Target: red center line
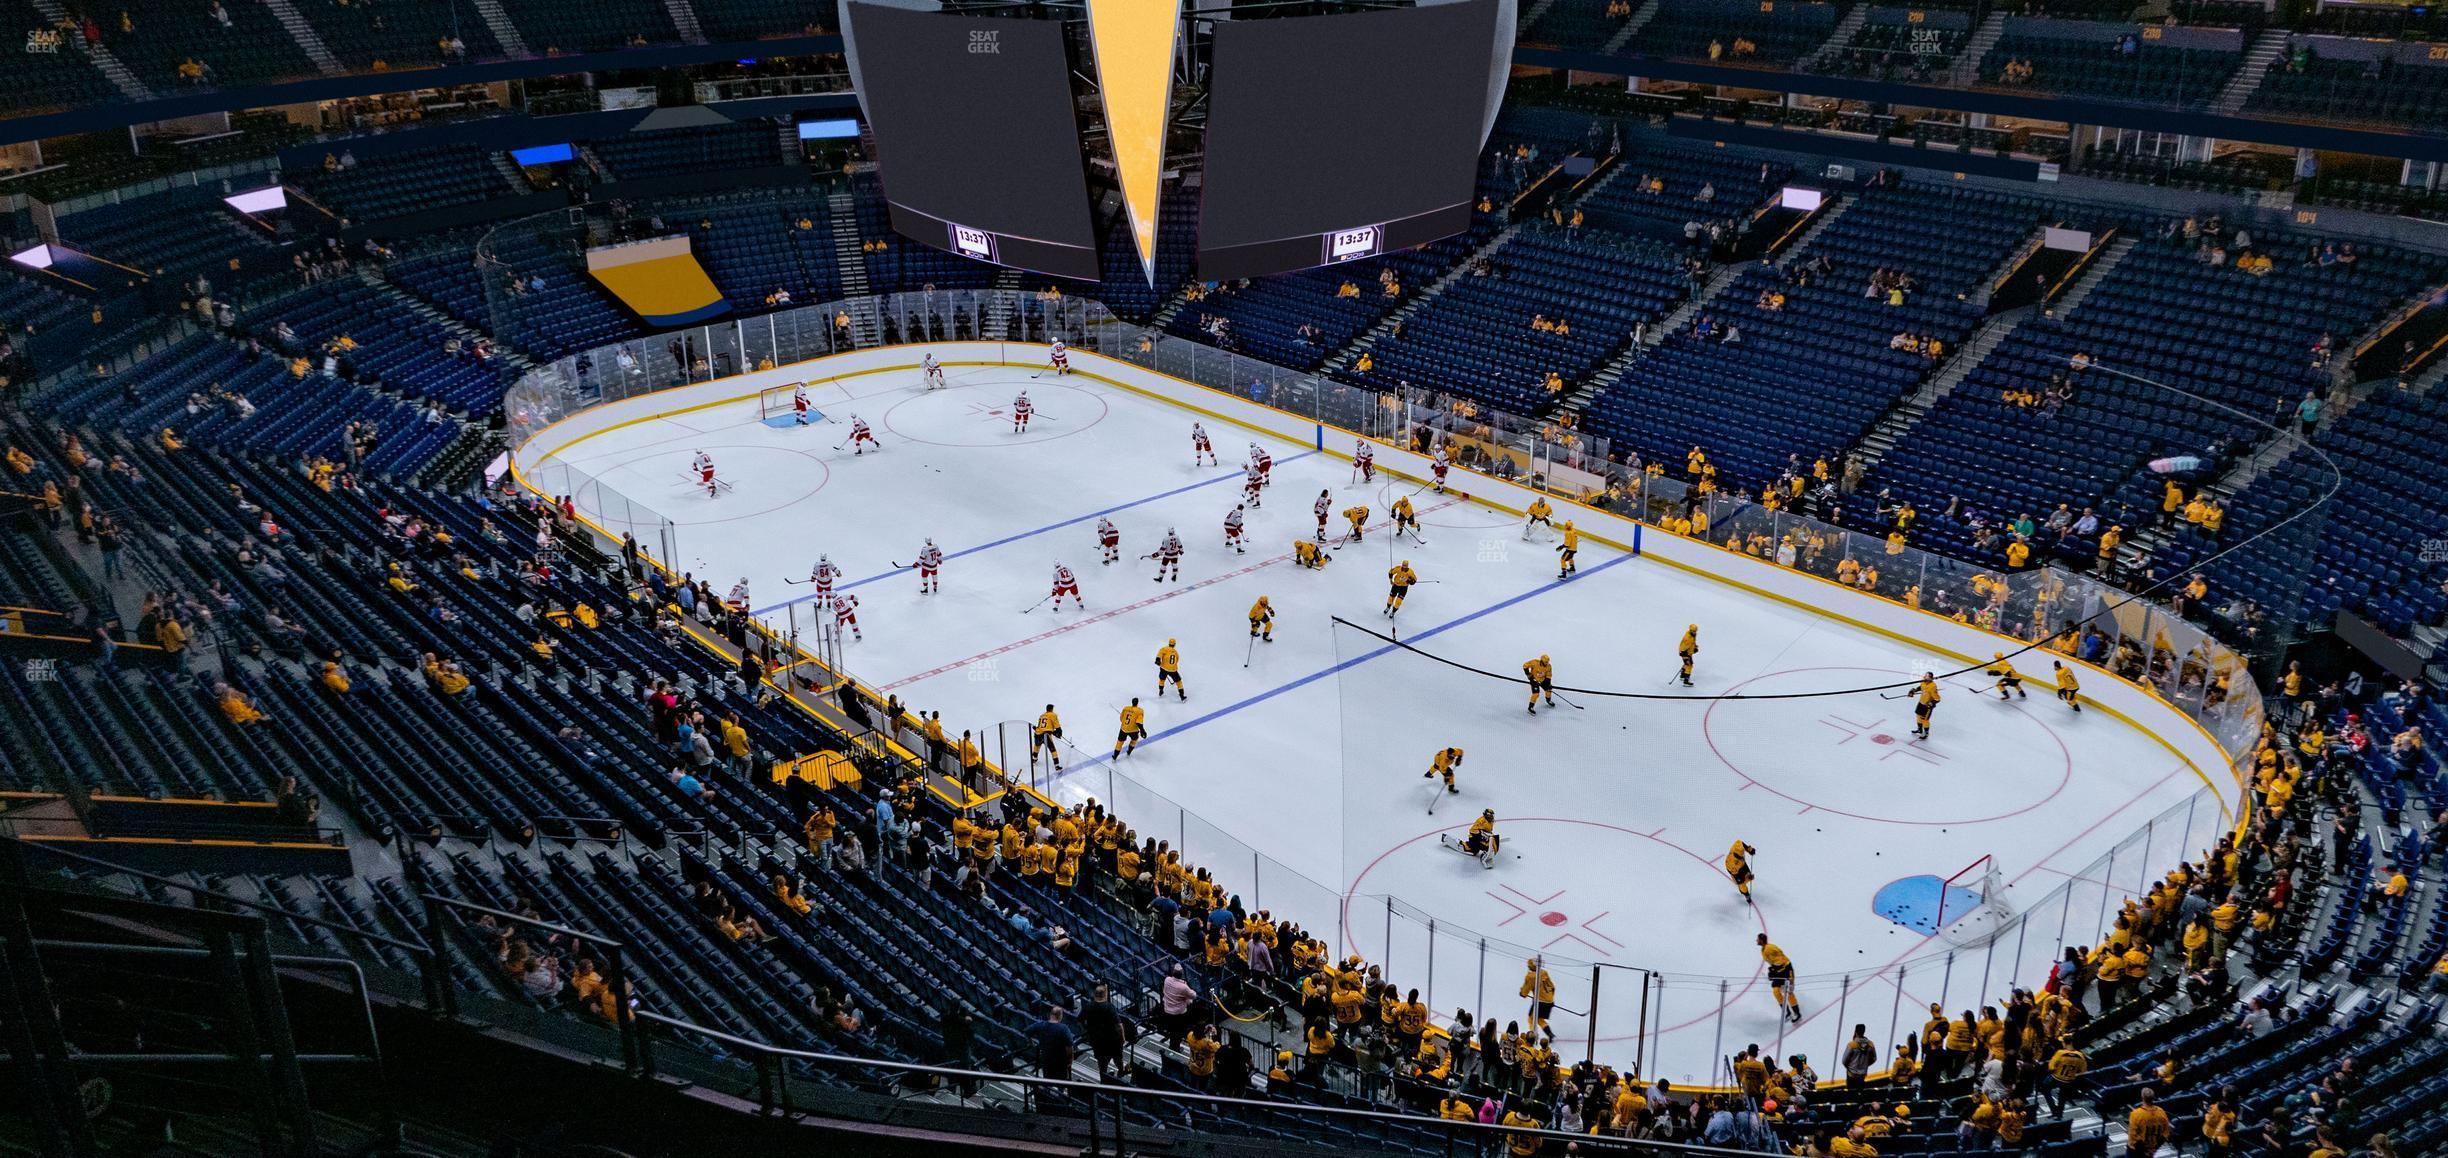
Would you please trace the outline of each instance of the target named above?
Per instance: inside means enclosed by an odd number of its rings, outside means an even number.
[[[890,692],[1054,637],[1144,608],[1199,589],[1252,573],[1292,558],[1290,551],[1230,571],[1167,590],[1142,600],[1065,624],[1031,636],[885,684],[880,690]],[[1465,497],[1458,494],[1414,513],[1422,515],[1464,502]],[[1380,529],[1392,525],[1390,519],[1368,525],[1368,529]]]

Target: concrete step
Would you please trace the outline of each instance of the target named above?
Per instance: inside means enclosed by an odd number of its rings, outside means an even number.
[[[2261,85],[2269,70],[2282,57],[2292,34],[2281,27],[2262,30],[2248,47],[2237,70],[2212,103],[2217,112],[2232,114],[2242,111],[2254,91]]]
[[[663,0],[663,4],[683,42],[691,44],[703,44],[707,41],[690,0]]]
[[[1610,54],[1622,51],[1639,31],[1659,14],[1667,0],[1644,0],[1622,27],[1605,45],[1603,51]]]
[[[315,65],[320,73],[327,76],[342,75],[348,70],[329,49],[318,32],[304,17],[290,0],[261,0],[265,7],[271,11],[301,50]]]
[[[1827,40],[1805,60],[1805,68],[1809,71],[1819,71],[1821,66],[1841,53],[1848,42],[1866,23],[1872,5],[1865,0],[1855,4],[1838,23]]]
[[[1992,316],[1971,336],[1953,358],[1914,393],[1899,401],[1864,436],[1853,453],[1865,472],[1875,466],[1937,403],[1955,388],[2027,318],[2038,312],[2033,306]]]
[[[1368,350],[1466,273],[1475,262],[1494,253],[1524,227],[1516,223],[1501,230],[1456,262],[1425,288],[1409,295],[1408,299],[1373,326],[1332,353],[1320,367],[1319,374],[1324,375],[1339,372],[1364,350]]]
[[[131,100],[142,101],[153,99],[153,95],[144,83],[103,44],[86,45],[81,37],[70,35],[68,41],[77,47],[103,76]],[[42,15],[49,26],[60,26],[76,23],[67,8],[57,0],[31,0],[33,8]]]
[[[1978,75],[1980,61],[2004,37],[2006,16],[2004,12],[1996,12],[1987,17],[1974,31],[1962,50],[1955,56],[1948,72],[1949,83],[1964,83]]]
[[[2106,249],[2053,306],[2050,311],[2053,316],[2063,317],[2070,314],[2138,244],[2137,238],[2121,235],[2109,242]]]
[[[534,55],[499,0],[472,0],[472,4],[484,21],[488,29],[507,55],[516,58],[530,57]]]

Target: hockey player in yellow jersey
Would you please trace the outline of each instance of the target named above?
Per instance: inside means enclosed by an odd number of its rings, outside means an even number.
[[[1913,733],[1918,738],[1929,739],[1931,717],[1941,698],[1940,690],[1933,673],[1925,671],[1914,692],[1915,700],[1914,712],[1915,722]]]
[[[1415,541],[1424,542],[1419,522],[1409,496],[1405,495],[1397,498],[1390,509],[1393,524],[1392,533],[1399,536],[1407,531]]]
[[[1553,667],[1549,656],[1543,654],[1523,664],[1523,670],[1529,686],[1529,713],[1535,715],[1543,694],[1547,706],[1554,706]]]
[[[1342,541],[1346,543],[1361,542],[1364,537],[1364,529],[1371,512],[1370,508],[1364,505],[1356,505],[1346,509],[1342,513],[1349,525],[1348,532]]]
[[[1759,851],[1745,841],[1735,840],[1723,860],[1724,870],[1737,887],[1740,894],[1747,905],[1754,904],[1750,888],[1753,877],[1749,859]]]
[[[1308,569],[1321,570],[1330,562],[1332,557],[1321,543],[1305,539],[1295,541],[1294,560],[1297,566]]]
[[[1500,838],[1495,831],[1495,815],[1492,809],[1485,809],[1468,827],[1464,840],[1459,847],[1465,853],[1481,859],[1483,866],[1493,867],[1493,855],[1500,846]]]
[[[1552,520],[1552,508],[1547,499],[1542,495],[1535,497],[1527,509],[1522,535],[1523,539],[1528,540],[1534,527],[1542,525],[1555,529]]]
[[[2022,686],[2022,678],[2003,651],[1993,652],[1993,660],[1985,673],[1996,678],[1995,689],[1999,699],[2028,698]]]
[[[2057,685],[2056,697],[2075,711],[2081,711],[2079,684],[2074,671],[2059,661],[2052,661],[2053,674]]]
[[[1559,579],[1568,578],[1577,571],[1577,553],[1580,540],[1580,533],[1569,518],[1560,525],[1562,541],[1556,548],[1559,554]]]
[[[1449,793],[1458,793],[1455,774],[1464,757],[1463,749],[1456,747],[1448,747],[1440,750],[1433,756],[1431,769],[1423,773],[1423,778],[1442,777],[1444,785]]]
[[[1696,655],[1699,649],[1696,624],[1689,624],[1678,645],[1677,650],[1680,665],[1677,677],[1682,685],[1687,687],[1693,686],[1692,676]]]
[[[1176,645],[1176,640],[1169,638],[1166,643],[1156,654],[1154,661],[1158,669],[1158,683],[1157,694],[1160,699],[1165,688],[1169,683],[1176,692],[1178,698],[1186,702],[1186,693],[1179,670],[1179,655]]]
[[[1795,970],[1793,963],[1781,948],[1770,941],[1765,933],[1759,933],[1755,939],[1774,995],[1786,1020],[1797,1022],[1803,1020],[1794,986]]]
[[[1053,769],[1058,772],[1062,769],[1061,759],[1058,742],[1063,734],[1061,722],[1053,704],[1049,703],[1036,721],[1031,734],[1031,764],[1035,764],[1041,749],[1051,757]]]
[[[1268,596],[1261,594],[1248,611],[1250,634],[1266,642],[1271,642],[1271,632],[1275,614]]]
[[[1526,961],[1526,971],[1518,996],[1531,999],[1530,1024],[1537,1029],[1546,1029],[1554,1009],[1556,990],[1554,981],[1540,958],[1532,957]]]
[[[1389,588],[1383,613],[1391,619],[1399,612],[1410,588],[1418,582],[1418,577],[1408,560],[1403,560],[1388,570]]]
[[[1138,698],[1134,696],[1128,706],[1120,710],[1119,729],[1115,743],[1113,758],[1119,758],[1134,752],[1139,743],[1146,738],[1145,713]]]

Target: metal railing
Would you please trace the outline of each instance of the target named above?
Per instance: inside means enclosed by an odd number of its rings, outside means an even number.
[[[846,1056],[777,1046],[733,1035],[644,1010],[637,1018],[676,1038],[707,1041],[750,1060],[749,1081],[728,1092],[754,1103],[761,1114],[798,1117],[809,1098],[793,1091],[811,1084],[881,1093],[910,1088],[970,1090],[991,1086],[1017,1093],[1021,1119],[1042,1115],[1085,1121],[1085,1155],[1128,1155],[1157,1142],[1166,1129],[1144,1119],[1160,1114],[1170,1121],[1193,1126],[1196,1114],[1211,1115],[1218,1126],[1291,1124],[1308,1129],[1332,1128],[1360,1136],[1353,1141],[1472,1155],[1497,1152],[1516,1139],[1576,1148],[1573,1152],[1702,1158],[1759,1153],[1747,1150],[1559,1131],[1542,1127],[1445,1120],[1416,1114],[1312,1105],[1289,1101],[1172,1090]],[[894,1082],[878,1082],[874,1075],[890,1075]]]

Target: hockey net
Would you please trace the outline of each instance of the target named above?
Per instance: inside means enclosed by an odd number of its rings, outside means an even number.
[[[1957,947],[1977,947],[1995,938],[2010,925],[2017,914],[2004,898],[2007,886],[1992,856],[1984,855],[1942,882],[1939,893],[1934,935]]]
[[[789,383],[761,390],[758,400],[758,417],[760,422],[770,425],[795,423],[797,419],[794,400],[797,392],[805,388],[805,383]],[[823,420],[822,412],[814,408],[812,398],[807,420],[812,423]]]

